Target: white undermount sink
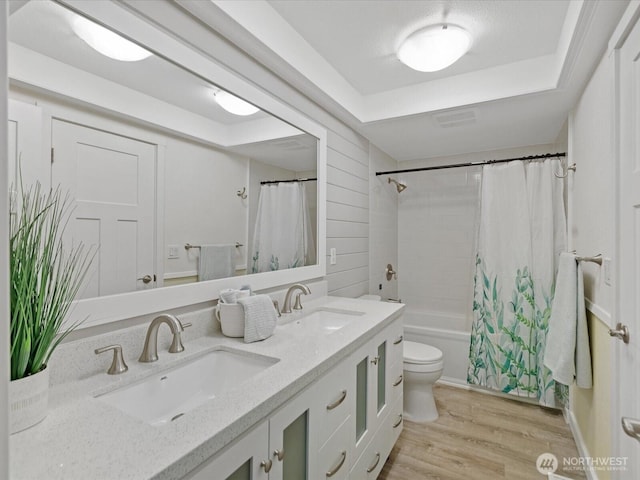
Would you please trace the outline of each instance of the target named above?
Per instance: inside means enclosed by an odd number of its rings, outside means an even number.
[[[226,349],[216,349],[182,365],[161,372],[133,384],[96,397],[100,401],[104,402],[130,415],[155,426],[161,426],[177,419],[189,411],[222,393],[241,384],[279,361],[275,358]]]
[[[293,320],[281,325],[281,328],[288,330],[298,330],[310,334],[330,334],[342,328],[359,317],[363,316],[365,312],[322,307],[313,309],[306,313],[302,313]]]

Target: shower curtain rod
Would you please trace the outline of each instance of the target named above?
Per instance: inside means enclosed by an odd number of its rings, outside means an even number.
[[[303,178],[301,179],[280,180],[261,181],[260,184],[263,185],[268,184],[283,183],[300,182],[315,181],[318,179],[316,178]]]
[[[543,159],[559,157],[566,157],[566,152],[559,152],[553,154],[549,153],[545,154],[520,157],[496,160],[493,160],[474,162],[427,167],[418,168],[376,172],[376,176],[391,174],[416,172],[425,171],[444,169],[463,167],[478,166],[491,164],[504,163],[514,161],[523,161]]]

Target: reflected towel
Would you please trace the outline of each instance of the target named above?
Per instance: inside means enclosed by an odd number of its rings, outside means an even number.
[[[198,272],[198,281],[203,281],[221,278],[227,278],[235,275],[235,255],[236,257],[235,245],[202,245],[200,249],[200,254]]]
[[[238,303],[242,305],[244,309],[245,321],[245,326],[244,339],[245,343],[249,343],[266,339],[272,335],[276,327],[277,321],[277,315],[271,299],[268,295],[257,295],[238,299]]]
[[[580,264],[572,253],[561,253],[555,292],[549,323],[544,359],[544,363],[551,371],[554,380],[566,385],[572,385],[574,377],[579,388],[592,388],[592,381],[591,360],[586,317],[582,269]]]

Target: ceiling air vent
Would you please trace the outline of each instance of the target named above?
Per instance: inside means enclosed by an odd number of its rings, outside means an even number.
[[[477,111],[474,109],[469,109],[467,110],[459,110],[433,114],[433,118],[438,126],[442,128],[450,128],[473,124],[477,122]]]
[[[307,147],[300,142],[294,139],[287,139],[289,140],[275,141],[272,143],[279,148],[290,151],[301,150],[305,150]]]

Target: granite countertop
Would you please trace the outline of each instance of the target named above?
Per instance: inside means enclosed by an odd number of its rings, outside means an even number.
[[[29,429],[10,436],[10,471],[12,480],[62,479],[67,480],[179,479],[241,435],[266,418],[280,406],[370,339],[400,315],[404,307],[400,304],[334,297],[323,297],[305,303],[305,310],[282,317],[281,322],[287,322],[319,306],[365,313],[330,335],[311,335],[302,328],[277,327],[274,336],[261,342],[245,344],[242,339],[228,338],[218,332],[185,343],[185,351],[179,354],[171,354],[159,349],[159,361],[151,364],[130,362],[127,374],[112,376],[102,373],[54,385],[50,390],[48,415],[43,422]],[[170,368],[219,347],[228,348],[276,358],[280,361],[246,381],[187,413],[175,421],[163,426],[153,426],[124,413],[93,397],[130,384],[162,370]]]

